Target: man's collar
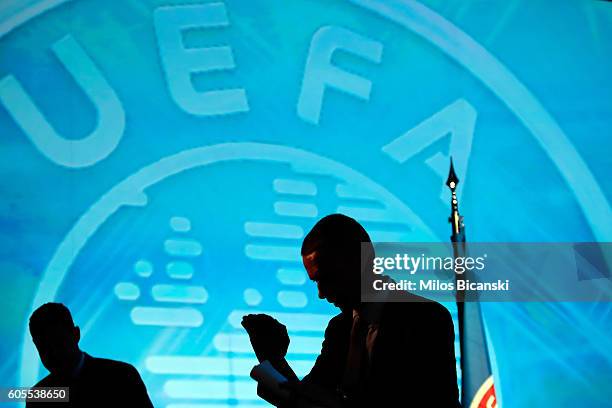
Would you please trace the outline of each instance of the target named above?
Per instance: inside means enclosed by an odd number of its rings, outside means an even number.
[[[352,314],[354,318],[357,314],[362,319],[369,324],[375,324],[379,323],[384,303],[378,303],[364,302],[359,305],[358,309],[353,309]]]
[[[82,351],[80,351],[80,356],[79,360],[77,364],[72,372],[71,377],[75,378],[79,377],[82,371],[85,361],[86,355],[87,354]]]

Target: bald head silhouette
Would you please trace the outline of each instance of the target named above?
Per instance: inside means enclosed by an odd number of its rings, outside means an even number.
[[[43,365],[53,374],[62,375],[66,375],[70,373],[78,363],[81,353],[78,345],[80,338],[80,329],[74,323],[69,309],[64,305],[60,303],[46,303],[35,310],[30,318],[29,323],[30,332],[34,343],[37,349]]]
[[[318,221],[304,239],[301,250],[302,259],[310,279],[317,283],[320,298],[328,301],[344,310],[355,308],[360,302],[362,266],[370,262],[374,252],[370,237],[363,227],[353,218],[340,214],[331,214]]]

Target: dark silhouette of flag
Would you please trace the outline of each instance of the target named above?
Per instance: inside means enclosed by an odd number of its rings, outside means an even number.
[[[464,408],[495,408],[497,404],[488,348],[479,303],[471,301],[458,303],[459,319],[461,354],[461,400]]]

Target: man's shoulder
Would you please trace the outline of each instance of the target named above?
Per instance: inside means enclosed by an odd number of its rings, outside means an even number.
[[[43,378],[35,384],[32,388],[39,387],[51,387],[56,385],[55,377],[50,374],[47,375],[47,376]]]
[[[326,336],[333,333],[344,330],[348,328],[350,330],[352,319],[347,313],[342,312],[331,318],[325,331]]]
[[[448,324],[452,322],[452,318],[450,313],[446,307],[435,301],[409,294],[405,302],[392,302],[386,303],[383,309],[384,317],[402,321],[407,320],[414,324],[421,321],[430,325],[435,322]]]
[[[139,375],[138,372],[134,366],[128,363],[116,360],[111,359],[88,356],[87,364],[90,369],[101,372],[110,373],[114,375]]]
[[[48,387],[52,387],[65,386],[65,384],[58,384],[55,378],[52,374],[49,374],[43,378],[36,383],[30,388]],[[36,407],[43,407],[48,405],[42,403],[37,403],[29,401],[26,401],[25,408]]]
[[[125,406],[146,407],[152,407],[150,400],[146,391],[146,387],[143,382],[140,374],[134,366],[128,363],[111,359],[91,357],[87,367],[88,372],[89,382],[95,384],[103,384],[114,389],[119,390],[117,395],[122,395],[126,402]]]
[[[340,324],[338,323],[345,319],[345,313],[343,313],[341,312],[331,318],[328,324],[329,325],[331,325]]]

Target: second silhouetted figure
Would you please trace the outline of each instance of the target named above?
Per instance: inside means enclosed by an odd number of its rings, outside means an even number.
[[[65,305],[58,303],[46,303],[37,309],[30,318],[29,326],[33,341],[39,353],[43,365],[49,370],[50,374],[37,383],[34,387],[69,387],[69,403],[52,403],[28,402],[26,406],[32,408],[47,406],[78,407],[121,407],[148,408],[153,407],[144,384],[138,372],[132,365],[118,361],[92,357],[79,349],[80,329],[74,323],[70,312]]]

